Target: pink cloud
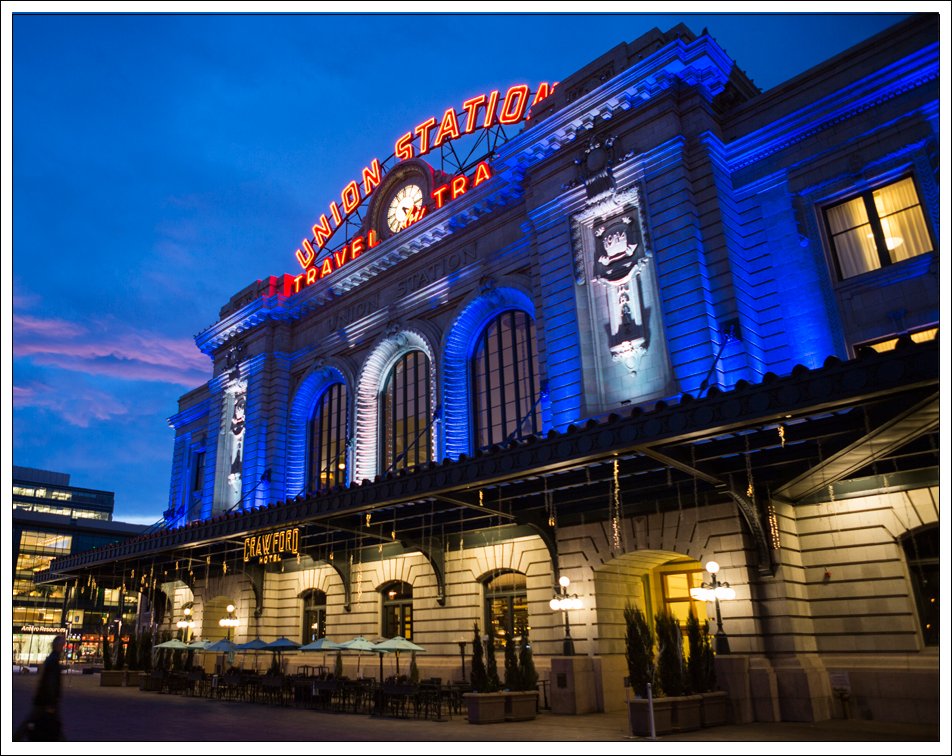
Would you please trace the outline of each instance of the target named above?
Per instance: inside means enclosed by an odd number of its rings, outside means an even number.
[[[113,417],[128,414],[128,409],[112,396],[83,385],[75,385],[72,391],[66,392],[39,382],[31,382],[28,386],[12,386],[13,407],[17,408],[32,407],[48,409],[60,415],[69,423],[81,427],[88,427],[92,420],[108,420]]]
[[[211,367],[209,359],[196,348],[194,342],[188,339],[174,339],[114,322],[98,322],[89,327],[56,318],[45,319],[14,313],[13,318],[13,354],[17,357],[36,357],[35,361],[89,374],[106,375],[125,380],[151,380],[193,387],[207,380]]]

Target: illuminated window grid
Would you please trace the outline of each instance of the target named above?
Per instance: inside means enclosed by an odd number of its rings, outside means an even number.
[[[523,627],[529,627],[529,617],[525,575],[517,572],[506,572],[498,575],[487,583],[485,589],[485,604],[486,626],[493,635],[496,645],[505,648],[505,637],[507,632],[511,632],[514,636],[519,635]]]
[[[907,563],[918,613],[923,640],[926,646],[938,646],[940,638],[940,604],[941,600],[940,553],[940,537],[938,525],[932,525],[902,539],[902,544]]]
[[[302,644],[306,645],[326,636],[326,594],[322,591],[315,589],[307,592],[304,596],[303,629],[302,638]]]
[[[381,590],[383,595],[382,628],[382,635],[389,639],[400,636],[412,641],[412,605],[413,591],[412,586],[404,582],[395,582],[384,586]]]
[[[310,490],[325,490],[346,482],[347,392],[343,383],[335,383],[327,388],[318,402],[310,426],[311,443],[310,448]]]
[[[381,473],[394,467],[399,469],[427,463],[431,460],[432,438],[432,428],[430,421],[432,413],[429,380],[430,366],[428,357],[424,352],[416,350],[407,353],[396,362],[389,375],[384,390],[383,401],[384,409],[381,430],[381,444],[383,448]]]
[[[864,192],[844,202],[840,202],[825,209],[824,214],[838,276],[843,280],[932,251],[935,247],[921,207],[917,188],[911,176],[890,184]]]
[[[475,447],[486,450],[496,444],[505,444],[513,431],[517,440],[542,431],[541,409],[538,405],[539,374],[534,321],[527,313],[512,309],[499,315],[490,322],[479,337],[472,363],[474,393]]]
[[[703,581],[703,569],[660,573],[665,608],[679,621],[682,633],[686,635],[687,631],[686,625],[691,607],[693,606],[695,614],[702,626],[707,619],[707,611],[706,602],[693,600],[690,595],[690,588],[700,587]]]

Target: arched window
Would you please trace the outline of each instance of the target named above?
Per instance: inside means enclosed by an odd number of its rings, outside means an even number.
[[[382,399],[381,424],[381,473],[426,463],[431,460],[432,438],[432,413],[429,374],[430,370],[430,360],[423,351],[415,350],[405,354],[394,364],[386,381]]]
[[[939,646],[939,610],[940,600],[939,587],[940,583],[939,568],[939,526],[930,526],[904,538],[902,543],[913,587],[924,643],[930,646]]]
[[[400,636],[412,641],[412,604],[413,590],[410,584],[398,580],[387,584],[380,589],[383,596],[382,635],[388,639]]]
[[[516,572],[498,572],[485,583],[485,627],[489,628],[494,635],[496,644],[504,647],[505,633],[510,632],[514,635],[520,635],[523,628],[528,627],[529,619],[526,583],[526,575]]]
[[[347,430],[347,392],[343,383],[334,383],[326,389],[317,403],[309,426],[309,467],[308,490],[325,490],[346,482],[347,464],[346,446]]]
[[[542,432],[542,414],[539,399],[540,384],[534,320],[522,310],[510,310],[497,316],[490,321],[478,339],[472,362],[475,449],[486,449],[495,444],[505,444],[511,439],[519,439]]]
[[[303,622],[302,645],[306,645],[326,636],[326,595],[322,590],[313,589],[302,594],[303,604]]]

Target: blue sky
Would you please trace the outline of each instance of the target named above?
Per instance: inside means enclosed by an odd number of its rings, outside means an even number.
[[[71,473],[74,485],[116,491],[116,519],[155,521],[167,505],[173,434],[166,419],[177,411],[177,398],[211,377],[211,362],[194,347],[194,335],[215,322],[219,310],[233,294],[258,278],[295,271],[294,250],[330,200],[374,158],[386,159],[399,135],[471,96],[521,83],[561,80],[619,43],[632,41],[655,26],[665,30],[682,21],[697,34],[705,27],[762,89],[769,89],[901,20],[904,15],[682,15],[281,16],[19,15],[12,22],[12,201],[12,269],[5,276],[5,315],[12,326],[12,428],[12,463]]]

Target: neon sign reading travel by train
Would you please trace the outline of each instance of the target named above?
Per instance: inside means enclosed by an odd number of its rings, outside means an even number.
[[[396,139],[393,158],[397,162],[423,156],[449,142],[494,126],[515,124],[528,117],[530,108],[551,93],[557,84],[542,82],[533,96],[526,84],[512,86],[503,97],[496,90],[465,100],[460,115],[454,107],[447,108],[441,119],[432,117]],[[374,231],[370,231],[366,238],[360,237],[357,250],[352,249],[358,239],[348,240],[342,250],[318,259],[337,229],[369,198],[380,183],[384,172],[376,157],[361,173],[360,178],[350,181],[340,193],[340,202],[334,200],[329,204],[330,218],[324,212],[312,227],[312,238],[302,240],[302,249],[296,250],[295,256],[305,273],[295,279],[295,290],[299,292],[302,281],[305,286],[341,267],[345,258],[354,259],[361,252],[378,244]],[[437,188],[433,198],[438,208],[490,177],[488,166],[482,162],[472,176],[455,176],[449,184]],[[417,210],[404,228],[422,217],[423,213]]]

